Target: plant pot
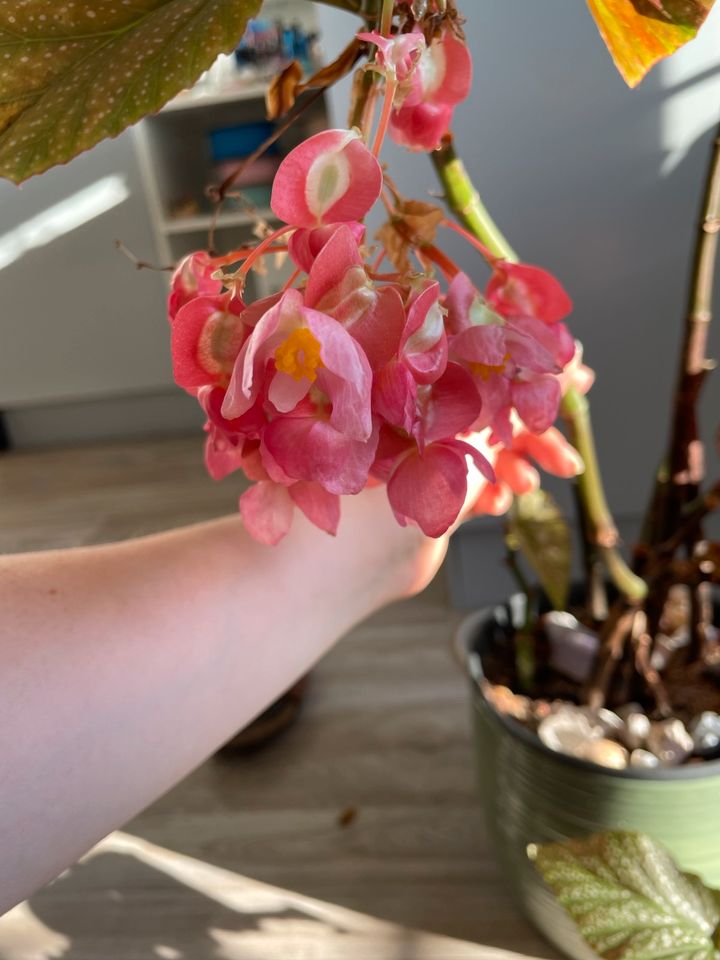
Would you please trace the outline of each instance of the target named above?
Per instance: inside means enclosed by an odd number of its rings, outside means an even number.
[[[529,730],[511,718],[497,714],[482,693],[482,656],[493,638],[512,632],[514,599],[509,604],[480,611],[465,618],[458,631],[458,645],[465,658],[471,678],[476,749],[480,786],[490,836],[521,908],[538,930],[567,956],[584,960],[595,956],[581,939],[571,919],[555,900],[526,855],[528,843],[557,841],[614,829],[642,831],[667,846],[684,870],[699,874],[709,885],[720,888],[720,759],[674,768],[612,770],[551,751]]]
[[[255,751],[275,741],[294,725],[298,719],[302,709],[310,682],[310,674],[306,674],[283,694],[244,729],[240,731],[219,749],[218,755],[226,758]]]

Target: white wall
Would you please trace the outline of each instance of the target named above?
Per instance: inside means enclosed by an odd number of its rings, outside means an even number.
[[[465,0],[466,30],[476,66],[473,97],[458,109],[454,128],[460,152],[494,215],[524,258],[554,270],[573,294],[576,307],[571,323],[599,377],[591,397],[609,495],[617,514],[632,520],[641,510],[666,433],[666,419],[686,288],[686,268],[711,130],[720,118],[720,9],[712,14],[703,34],[669,63],[658,68],[636,91],[629,91],[615,71],[584,4],[550,0]],[[386,157],[405,194],[423,196],[436,185],[426,157],[409,157],[393,146]],[[354,22],[349,15],[322,8],[323,33],[338,47]],[[720,373],[705,396],[706,436],[710,443],[720,418]],[[447,245],[468,272],[482,278],[477,259],[452,237]],[[337,123],[345,123],[347,85],[332,94]],[[719,323],[713,332],[712,348],[720,353]]]
[[[0,296],[3,307],[0,317],[0,411],[4,411],[11,436],[17,446],[192,428],[197,422],[195,404],[173,385],[170,366],[168,328],[165,314],[166,276],[149,270],[138,271],[113,245],[117,237],[142,258],[155,261],[155,248],[130,130],[116,140],[107,141],[67,165],[30,180],[20,188],[0,181]],[[60,229],[82,218],[77,206],[89,187],[109,181],[126,189],[127,198],[54,240],[11,259],[6,240],[9,235],[16,248],[27,239],[27,224],[71,197],[70,210],[60,215]]]

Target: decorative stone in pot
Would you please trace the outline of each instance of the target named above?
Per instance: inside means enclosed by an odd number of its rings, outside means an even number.
[[[696,873],[710,886],[720,886],[720,759],[674,767],[646,764],[642,755],[623,769],[604,768],[586,759],[553,750],[523,723],[499,711],[488,701],[482,656],[501,635],[510,636],[514,630],[513,615],[522,616],[516,596],[510,603],[471,614],[459,627],[458,645],[466,659],[471,682],[479,784],[490,834],[515,896],[524,913],[550,942],[574,960],[588,960],[595,955],[581,939],[572,920],[551,894],[527,856],[528,844],[554,842],[617,829],[644,832],[667,847],[685,871]]]

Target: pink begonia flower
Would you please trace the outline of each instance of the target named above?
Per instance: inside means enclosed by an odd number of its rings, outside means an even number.
[[[389,130],[391,137],[402,146],[415,151],[429,151],[439,147],[441,139],[448,131],[455,106],[468,97],[472,82],[472,60],[466,44],[456,36],[451,29],[446,29],[439,37],[435,38],[422,54],[416,66],[405,83],[399,85],[398,106],[392,111]]]
[[[396,354],[406,322],[405,310],[400,293],[393,286],[377,287],[368,277],[351,224],[338,226],[318,255],[310,271],[304,297],[306,305],[330,316],[342,324],[361,346],[372,368],[377,369]]]
[[[577,341],[574,356],[559,378],[563,396],[571,386],[581,394],[587,394],[593,385],[595,378],[595,374],[593,370],[583,363],[583,346]]]
[[[564,338],[556,338],[557,324],[552,328],[535,319],[508,320],[498,314],[482,299],[465,274],[458,274],[451,283],[446,300],[449,327],[454,333],[450,340],[450,357],[465,363],[475,378],[475,383],[482,400],[482,411],[473,429],[481,430],[489,426],[493,431],[493,438],[510,445],[512,438],[510,415],[514,407],[529,429],[540,434],[548,429],[556,418],[561,396],[561,388],[557,377],[569,359]]]
[[[417,26],[412,32],[386,37],[377,31],[357,33],[358,39],[373,43],[377,48],[375,55],[374,63],[385,75],[388,79],[401,83],[407,83],[426,49],[425,36]]]
[[[302,228],[295,231],[288,240],[288,248],[290,256],[294,263],[305,272],[309,273],[317,257],[328,242],[334,235],[340,224],[329,224],[329,225],[312,229]],[[348,222],[346,225],[350,230],[357,244],[362,243],[365,235],[365,226],[358,222]]]
[[[456,435],[469,430],[480,414],[481,400],[472,378],[459,364],[449,363],[441,377],[431,385],[418,385],[409,369],[400,361],[393,361],[385,366],[376,376],[373,387],[372,407],[374,413],[379,416],[389,425],[413,437],[421,450],[428,444],[441,440],[453,439]]]
[[[315,388],[327,397],[332,406],[329,423],[349,439],[366,441],[371,433],[370,396],[372,377],[369,364],[360,346],[344,328],[329,316],[304,306],[302,293],[290,288],[281,298],[257,323],[237,358],[222,409],[223,415],[230,419],[240,416],[252,407],[266,383],[268,401],[279,414],[290,413]]]
[[[420,290],[413,295],[407,310],[407,320],[400,346],[401,356],[418,383],[432,383],[442,375],[447,364],[448,352],[447,338],[444,326],[444,312],[440,304],[440,285],[434,281],[426,281]]]
[[[494,482],[495,476],[492,467],[484,456],[470,444],[461,440],[450,439],[429,444],[422,452],[416,448],[402,457],[396,465],[387,482],[388,499],[398,521],[403,525],[410,521],[415,522],[426,535],[432,537],[442,536],[457,519],[463,507],[467,494],[468,456],[489,482]]]
[[[504,448],[490,448],[489,457],[494,466],[497,480],[484,485],[473,507],[473,513],[499,516],[507,512],[512,503],[514,495],[520,495],[535,491],[540,488],[540,476],[530,461],[531,457],[546,472],[559,477],[569,478],[582,473],[584,466],[582,459],[574,448],[556,428],[552,427],[540,435],[521,429],[515,435],[511,446]]]
[[[223,285],[221,280],[213,279],[212,275],[219,267],[206,251],[199,251],[190,254],[180,261],[172,276],[168,305],[168,319],[172,322],[180,308],[197,296],[218,296],[222,291]]]
[[[328,493],[317,483],[301,481],[288,486],[277,484],[270,480],[261,480],[241,495],[239,502],[240,511],[245,527],[254,539],[267,545],[276,545],[288,532],[291,526],[295,506],[299,507],[311,522],[320,529],[332,535],[336,534],[340,516],[340,506],[339,497]]]
[[[550,273],[534,265],[512,263],[502,260],[496,260],[494,266],[494,271],[486,289],[485,296],[489,304],[503,316],[511,320],[530,317],[540,320],[546,324],[555,324],[567,317],[572,310],[572,301],[558,280]]]
[[[365,216],[380,195],[384,178],[380,164],[363,142],[359,132],[354,130],[333,129],[314,135],[292,150],[283,160],[274,178],[271,199],[271,208],[279,219],[293,226],[311,229],[342,222],[359,221]]]
[[[359,493],[367,483],[369,472],[375,458],[378,436],[377,427],[364,442],[351,438],[334,428],[330,422],[316,415],[277,417],[267,426],[262,434],[261,449],[263,461],[273,479],[282,481],[307,480],[318,483],[329,493],[343,495]],[[273,465],[280,469],[280,473],[275,472]]]
[[[229,293],[213,296],[199,296],[189,301],[179,309],[173,322],[171,333],[171,348],[174,378],[177,384],[190,392],[195,392],[199,387],[216,383],[227,383],[237,357],[250,329],[242,320],[243,304]]]

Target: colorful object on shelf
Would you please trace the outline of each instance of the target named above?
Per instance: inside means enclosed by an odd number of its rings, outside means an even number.
[[[235,160],[249,155],[256,151],[268,137],[272,135],[274,128],[270,122],[258,122],[235,125],[217,129],[209,132],[209,137],[212,159],[215,163],[227,160]],[[267,155],[272,156],[277,154],[277,145],[273,145],[266,151]]]

